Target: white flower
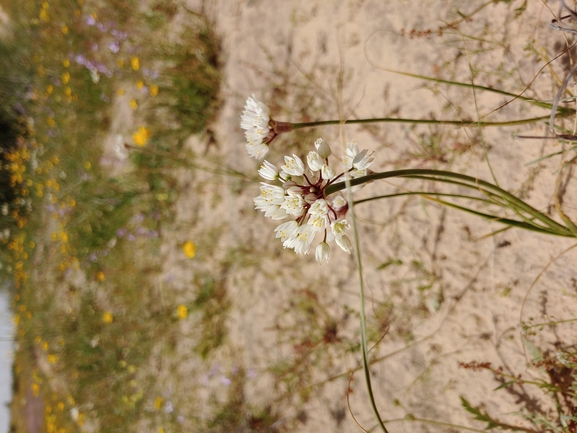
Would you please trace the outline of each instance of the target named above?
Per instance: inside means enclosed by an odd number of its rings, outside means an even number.
[[[344,251],[350,254],[352,249],[351,240],[345,235],[346,231],[350,229],[349,223],[345,220],[340,220],[338,221],[333,221],[331,224],[331,230],[335,238],[337,245]]]
[[[347,170],[353,170],[350,175],[354,178],[364,176],[366,175],[366,169],[374,162],[373,153],[367,155],[368,151],[367,148],[359,153],[357,144],[353,141],[346,144],[346,148],[345,155],[342,159],[343,163],[343,167]]]
[[[247,99],[240,123],[241,128],[245,130],[245,137],[247,141],[246,148],[250,156],[259,159],[263,158],[268,151],[268,146],[264,141],[269,134],[270,130],[269,123],[270,119],[269,114],[269,109],[266,105],[259,101],[253,95]]]
[[[248,131],[252,129],[256,126],[264,129],[267,128],[270,120],[269,115],[270,111],[268,107],[257,99],[254,94],[247,99],[241,119],[241,128]]]
[[[280,225],[274,230],[276,234],[276,238],[280,238],[285,248],[288,246],[284,245],[291,239],[295,237],[299,227],[297,222],[293,220],[294,221],[289,221],[284,223]]]
[[[327,216],[325,215],[311,215],[311,216],[307,222],[307,224],[311,226],[316,231],[320,231],[324,230],[327,224]]]
[[[286,218],[288,216],[285,210],[280,207],[284,201],[284,195],[285,193],[283,188],[262,182],[260,187],[261,191],[261,195],[253,199],[256,208],[264,212],[265,212],[265,217],[269,217],[275,220]]]
[[[315,253],[315,259],[321,263],[324,261],[328,262],[330,257],[330,246],[325,242],[321,242],[316,248]]]
[[[326,159],[331,155],[331,150],[330,148],[322,138],[320,138],[316,140],[314,144],[317,151],[321,158]]]
[[[311,216],[307,223],[313,227],[317,231],[321,231],[325,229],[327,222],[328,205],[325,199],[318,199],[310,207],[308,212]]]
[[[286,156],[284,157],[285,163],[281,168],[284,172],[290,175],[295,176],[302,176],[304,172],[304,164],[298,156],[293,154],[293,157]]]
[[[293,238],[289,239],[285,242],[285,247],[293,249],[298,254],[308,254],[310,246],[314,238],[316,232],[312,226],[308,224],[303,224],[305,225],[300,226]]]
[[[336,210],[338,210],[347,205],[347,201],[341,196],[339,195],[332,199],[332,208]]]
[[[326,216],[328,211],[328,206],[326,200],[322,199],[317,199],[311,206],[309,209],[308,213],[312,215],[319,215]]]
[[[335,240],[338,246],[344,251],[350,254],[351,254],[352,248],[351,242],[349,238],[345,235],[340,236],[342,237],[335,237]]]
[[[346,231],[350,229],[350,224],[345,220],[340,220],[336,221],[331,222],[331,230],[335,238],[345,235]]]
[[[365,170],[374,162],[374,158],[372,156],[373,152],[369,155],[367,155],[368,150],[366,149],[361,152],[355,156],[352,162],[352,166],[357,170]]]
[[[318,153],[314,151],[310,151],[307,156],[307,161],[308,165],[311,170],[311,171],[316,172],[322,169],[324,164],[323,160]]]
[[[281,208],[285,210],[287,214],[298,216],[302,215],[304,212],[304,202],[302,194],[290,194],[285,196],[284,200],[281,206]]]
[[[357,156],[358,152],[358,147],[355,141],[346,143],[345,156],[344,155],[342,159],[343,167],[348,170],[352,168],[353,166],[353,161],[356,156]]]
[[[321,171],[323,179],[329,180],[335,177],[336,174],[332,168],[325,164],[324,164],[321,169]]]
[[[250,156],[256,159],[261,159],[265,156],[269,149],[267,145],[261,141],[257,140],[256,141],[252,140],[248,140],[246,145],[246,149],[249,155]]]
[[[278,177],[278,170],[276,166],[265,160],[262,165],[260,169],[258,171],[259,175],[265,179],[270,180],[272,181],[277,179]]]

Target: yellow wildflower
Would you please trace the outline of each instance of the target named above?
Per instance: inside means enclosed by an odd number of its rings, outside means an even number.
[[[140,81],[137,81],[136,86],[138,90],[141,90],[144,86],[144,82],[142,80],[138,80]]]
[[[105,312],[102,317],[102,319],[105,323],[109,324],[113,322],[113,317],[112,313],[108,312]]]
[[[39,14],[39,17],[41,21],[48,22],[50,18],[49,15],[48,10],[43,8],[42,8]]]
[[[121,88],[117,90],[117,94],[120,96],[123,96],[125,92],[124,89]]]
[[[70,62],[69,59],[64,59],[63,62],[62,61],[64,67],[67,68],[70,66]]]
[[[37,383],[33,383],[31,388],[32,388],[33,393],[35,397],[38,397],[39,393],[39,385]]]
[[[134,142],[137,146],[144,146],[148,141],[151,135],[149,129],[143,126],[139,127],[138,131],[134,133],[132,137]]]
[[[61,30],[63,34],[67,34],[69,30],[68,26],[65,25],[61,27]]]
[[[196,253],[196,248],[195,244],[191,241],[188,241],[184,244],[183,249],[183,250],[185,254],[188,258],[194,258]]]
[[[70,80],[70,73],[67,71],[62,74],[61,79],[63,84],[67,84]]]
[[[102,271],[98,271],[100,272],[97,272],[96,277],[97,281],[102,282],[105,280],[105,275]]]
[[[157,85],[151,85],[149,89],[152,96],[156,96],[158,93],[159,88],[158,87]]]
[[[133,57],[131,60],[131,66],[133,70],[137,71],[140,69],[140,65],[139,58],[137,57]]]
[[[130,105],[133,110],[135,110],[138,106],[137,101],[133,99],[130,101]]]
[[[182,304],[177,307],[177,315],[179,319],[186,319],[188,315],[188,310],[186,306]]]
[[[159,397],[156,398],[154,404],[155,409],[159,410],[162,406],[163,400],[163,398],[159,396]]]
[[[124,67],[124,63],[125,63],[124,59],[118,59],[117,63],[120,68]]]
[[[48,355],[47,359],[50,364],[53,364],[57,362],[59,356],[51,354],[49,355]]]
[[[50,95],[53,91],[53,87],[52,85],[48,85],[46,91],[47,95]]]

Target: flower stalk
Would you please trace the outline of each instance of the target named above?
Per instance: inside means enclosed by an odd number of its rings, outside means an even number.
[[[269,108],[253,95],[247,99],[241,119],[241,128],[245,130],[245,137],[247,141],[246,148],[250,156],[256,159],[263,159],[268,152],[269,146],[278,135],[298,129],[320,126],[347,124],[401,123],[406,124],[420,124],[451,125],[463,127],[494,127],[513,126],[532,123],[550,119],[549,115],[509,121],[492,122],[473,120],[449,120],[427,119],[393,118],[379,118],[340,120],[330,120],[294,123],[277,121],[271,118]]]

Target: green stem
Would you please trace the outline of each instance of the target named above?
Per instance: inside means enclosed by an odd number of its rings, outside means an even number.
[[[362,177],[350,180],[350,186],[361,185],[370,181],[398,177],[419,178],[433,181],[454,183],[453,179],[458,180],[460,185],[485,193],[498,196],[506,202],[509,207],[524,219],[527,218],[520,215],[519,211],[524,211],[536,219],[544,223],[548,228],[544,228],[529,221],[538,231],[544,231],[549,233],[563,236],[574,237],[570,230],[513,195],[497,186],[485,181],[466,175],[446,171],[430,169],[404,169],[379,173],[375,173]],[[333,194],[346,188],[345,182],[339,182],[326,188],[325,192],[326,196]]]
[[[549,230],[536,225],[534,225],[528,222],[519,221],[507,218],[504,218],[484,213],[477,211],[445,201],[438,199],[431,199],[443,205],[476,215],[489,220],[503,223],[507,225],[541,233],[557,235],[569,237],[574,237],[569,234],[562,234],[555,232]]]
[[[387,118],[355,119],[342,121],[338,120],[331,120],[311,122],[296,123],[292,123],[292,129],[298,129],[317,126],[335,125],[344,124],[360,124],[383,123],[397,123],[420,124],[431,124],[450,125],[474,127],[487,127],[510,126],[532,123],[544,120],[548,120],[550,116],[543,116],[511,121],[495,122],[479,122],[471,120],[448,120],[426,119]]]
[[[546,102],[537,100],[502,90],[485,86],[478,85],[471,83],[446,80],[438,78],[389,69],[384,69],[386,71],[422,80],[426,80],[439,83],[446,84],[453,86],[470,88],[494,93],[510,97],[524,101],[543,108],[552,109],[553,104]],[[575,113],[575,110],[563,107],[559,107],[558,109],[560,116],[567,116]]]
[[[442,197],[464,198],[483,202],[487,204],[496,204],[489,200],[478,197],[467,196],[467,195],[443,193],[431,192],[404,192],[402,193],[397,193],[372,197],[354,202],[355,205],[374,200],[409,195],[417,195],[436,202],[440,204],[474,214],[481,217],[492,221],[499,222],[515,227],[547,234],[557,234],[556,232],[552,232],[546,228],[532,224],[531,222],[525,222],[497,216],[477,211],[442,200],[430,196]],[[569,235],[565,235],[563,236],[573,237]]]
[[[524,215],[521,212],[515,204],[496,194],[486,190],[476,184],[473,186],[467,183],[449,179],[437,178],[432,178],[429,176],[407,176],[408,178],[417,179],[430,180],[462,186],[468,188],[472,188],[483,193],[483,194],[487,196],[492,200],[487,200],[492,204],[503,207],[508,207],[527,223],[537,228],[538,231],[547,232],[551,234],[559,234],[554,230],[552,231],[545,227],[537,225],[534,221],[535,217],[531,218]]]
[[[459,198],[463,198],[475,200],[484,202],[488,204],[496,204],[489,200],[477,197],[467,196],[468,195],[446,193],[434,192],[408,191],[410,192],[405,192],[376,196],[354,201],[355,206],[359,204],[375,200],[394,197],[414,195],[423,196],[438,196]]]

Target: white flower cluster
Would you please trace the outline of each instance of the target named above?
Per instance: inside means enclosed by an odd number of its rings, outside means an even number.
[[[316,247],[315,256],[319,262],[328,261],[330,256],[330,248],[326,241],[329,230],[339,247],[347,253],[351,253],[351,242],[346,233],[350,226],[346,219],[339,219],[347,213],[348,205],[343,196],[326,197],[325,189],[334,182],[341,181],[344,173],[336,176],[334,171],[328,164],[328,159],[331,154],[329,146],[320,138],[314,143],[316,150],[309,152],[306,159],[308,170],[302,160],[296,155],[283,157],[285,163],[279,170],[276,166],[265,160],[259,171],[259,175],[269,181],[280,182],[282,186],[261,182],[261,194],[254,199],[255,206],[273,220],[281,220],[292,216],[296,219],[281,224],[275,229],[276,235],[282,242],[284,247],[293,249],[298,254],[308,254],[311,245],[317,233],[324,232],[324,240]],[[354,177],[365,176],[367,169],[375,159],[364,150],[359,152],[356,143],[347,143],[346,154],[341,165]]]
[[[259,159],[263,159],[269,149],[268,144],[273,137],[274,139],[274,133],[271,129],[269,124],[270,120],[269,114],[270,114],[269,108],[263,103],[259,101],[253,95],[247,99],[241,119],[241,128],[245,130],[245,136],[247,141],[246,148],[250,156]]]

